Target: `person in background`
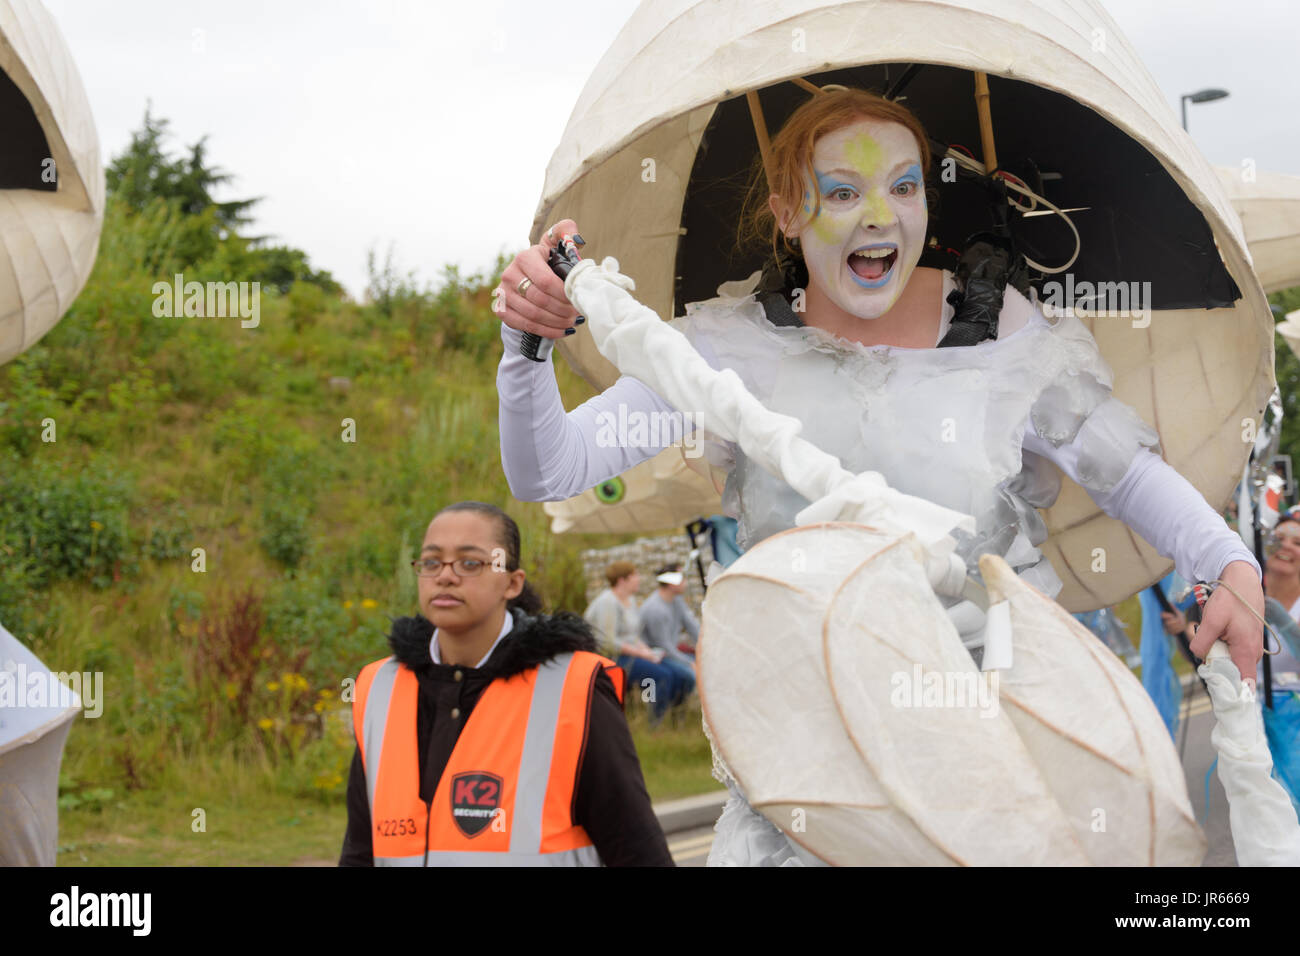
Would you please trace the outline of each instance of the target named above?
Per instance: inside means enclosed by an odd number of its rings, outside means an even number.
[[[616,561],[605,570],[609,586],[595,597],[584,613],[584,617],[595,631],[603,654],[615,660],[627,677],[628,684],[652,704],[652,726],[657,726],[677,693],[678,678],[675,671],[662,663],[664,652],[647,646],[641,639],[640,616],[635,599],[642,578],[632,562]]]
[[[622,678],[613,662],[598,655],[589,625],[572,613],[540,614],[541,600],[528,588],[520,561],[520,535],[515,521],[493,505],[468,500],[443,508],[430,523],[416,561],[420,615],[395,619],[388,641],[394,655],[368,664],[357,678],[352,712],[356,745],[347,791],[348,820],[340,866],[500,866],[674,865],[651,803],[621,705]]]
[[[674,671],[680,681],[673,702],[683,702],[695,687],[695,665],[693,659],[678,649],[679,636],[685,631],[693,644],[699,634],[699,624],[681,597],[685,590],[685,579],[679,564],[672,564],[661,567],[655,576],[659,586],[642,604],[640,610],[642,640],[651,647],[664,650],[663,663]]]
[[[1266,618],[1278,634],[1280,647],[1270,660],[1274,706],[1263,708],[1264,726],[1274,763],[1275,774],[1286,788],[1294,806],[1300,811],[1300,631],[1294,626],[1300,619],[1300,517],[1294,512],[1283,514],[1266,540],[1268,555],[1265,565]],[[1267,643],[1271,651],[1274,640],[1270,634]],[[1258,695],[1262,704],[1265,698],[1262,692]]]
[[[1257,691],[1263,714],[1264,726],[1274,764],[1274,774],[1284,786],[1300,815],[1300,627],[1296,627],[1300,619],[1300,514],[1293,510],[1283,514],[1265,539],[1266,560],[1264,577],[1265,617],[1278,636],[1280,647],[1270,660],[1273,706],[1267,707],[1262,688]],[[1183,612],[1161,614],[1165,630],[1172,635],[1195,636]],[[1270,634],[1265,645],[1272,651],[1275,640]],[[1262,665],[1258,677],[1264,677]]]

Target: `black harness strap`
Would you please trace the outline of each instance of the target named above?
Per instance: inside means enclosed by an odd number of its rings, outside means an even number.
[[[979,233],[968,245],[961,257],[956,274],[960,288],[952,291],[946,300],[956,311],[948,331],[939,343],[939,348],[970,346],[987,339],[996,339],[1005,290],[1011,269],[1013,253],[1008,244],[999,243],[996,237]]]

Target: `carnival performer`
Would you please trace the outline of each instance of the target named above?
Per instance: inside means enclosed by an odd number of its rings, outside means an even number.
[[[445,507],[430,522],[416,566],[421,615],[394,620],[389,642],[394,655],[367,665],[357,677],[352,715],[357,745],[347,791],[348,820],[340,866],[466,866],[674,865],[652,807],[621,705],[624,680],[612,661],[597,655],[591,629],[573,614],[543,615],[519,562],[520,534],[514,521],[496,506],[470,500]]]
[[[770,183],[757,171],[738,234],[763,237],[773,251],[768,273],[785,276],[778,295],[752,289],[692,304],[673,323],[714,369],[731,369],[767,408],[800,419],[803,438],[838,458],[852,473],[879,472],[893,488],[975,517],[976,534],[953,533],[969,569],[982,553],[998,553],[1028,582],[1052,597],[1062,582],[1039,549],[1048,534],[1038,510],[1053,504],[1061,486],[1050,461],[1086,489],[1097,504],[1174,560],[1187,580],[1223,581],[1208,603],[1193,649],[1203,657],[1215,639],[1224,640],[1243,678],[1253,678],[1262,649],[1260,571],[1252,556],[1200,494],[1156,453],[1157,433],[1110,393],[1111,373],[1087,328],[1070,312],[1050,322],[1033,301],[1008,285],[995,339],[964,347],[937,347],[954,323],[952,273],[918,266],[927,236],[929,141],[919,120],[904,106],[865,91],[840,89],[815,95],[792,114],[770,144]],[[576,312],[546,257],[563,235],[577,235],[578,223],[564,219],[508,265],[501,279],[504,354],[497,375],[502,464],[512,491],[520,500],[564,500],[651,457],[680,438],[637,446],[596,441],[598,423],[619,411],[690,421],[639,380],[627,376],[566,415],[549,361],[534,362],[519,353],[523,331],[554,339],[573,331]],[[789,527],[809,501],[748,459],[738,445],[713,441],[705,444],[708,461],[728,471],[723,510],[738,520],[737,542],[742,549]],[[710,864],[781,865],[816,861],[748,806],[733,780],[725,780],[733,793],[718,825]],[[570,290],[603,281],[632,287],[610,258],[569,275]]]

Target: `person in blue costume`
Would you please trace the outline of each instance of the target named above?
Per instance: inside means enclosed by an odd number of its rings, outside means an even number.
[[[1267,539],[1268,555],[1265,568],[1266,616],[1280,642],[1278,652],[1272,656],[1270,667],[1272,678],[1272,707],[1263,706],[1264,725],[1274,763],[1274,774],[1286,787],[1294,805],[1300,813],[1300,629],[1295,625],[1300,618],[1300,517],[1291,512],[1281,517]]]
[[[1142,618],[1140,649],[1143,685],[1155,704],[1171,734],[1176,739],[1183,696],[1182,684],[1173,668],[1173,643],[1189,631],[1185,614],[1196,601],[1182,577],[1175,572],[1171,572],[1157,584],[1140,592],[1139,596]],[[1175,611],[1164,611],[1164,605],[1153,592],[1158,587]]]

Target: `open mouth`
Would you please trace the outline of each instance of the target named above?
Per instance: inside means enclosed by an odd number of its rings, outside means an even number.
[[[865,284],[874,286],[883,284],[887,280],[898,257],[897,248],[884,246],[858,250],[850,254],[847,261],[849,270]]]

